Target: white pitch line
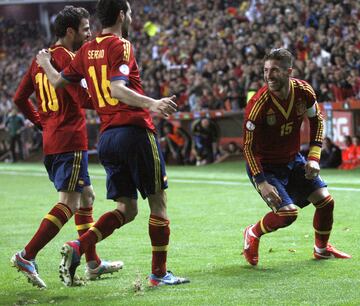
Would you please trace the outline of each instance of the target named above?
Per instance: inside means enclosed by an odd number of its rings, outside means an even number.
[[[176,178],[172,179],[170,178],[170,182],[189,184],[200,184],[211,185],[234,186],[251,186],[251,184],[249,183],[241,182],[221,181],[201,180],[179,179]],[[47,177],[46,173],[35,172],[5,171],[1,171],[0,169],[0,174],[15,175],[28,176]],[[338,187],[329,187],[330,190],[345,191],[349,191],[360,192],[360,188]],[[107,176],[97,175],[90,175],[91,180],[92,179],[101,179],[105,180]]]

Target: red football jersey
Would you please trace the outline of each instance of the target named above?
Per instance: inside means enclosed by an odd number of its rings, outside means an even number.
[[[264,180],[263,175],[262,164],[286,164],[294,159],[295,155],[300,151],[300,131],[304,116],[308,116],[310,123],[310,146],[317,146],[321,148],[323,135],[323,126],[322,117],[316,99],[314,91],[309,84],[304,81],[290,78],[290,93],[287,100],[283,101],[270,92],[267,86],[262,87],[251,99],[248,104],[245,111],[244,126],[244,154],[250,169],[252,175],[260,181]]]
[[[63,88],[55,89],[49,82],[46,75],[41,67],[39,67],[34,59],[30,67],[23,78],[15,94],[14,101],[23,114],[36,125],[41,125],[43,130],[43,145],[44,155],[68,152],[72,151],[87,150],[87,137],[85,115],[84,111],[81,107],[91,108],[91,100],[86,90],[79,83],[70,84]],[[51,46],[49,50],[52,56],[52,63],[59,72],[68,65],[75,55],[62,45]],[[37,100],[37,111],[28,99],[35,90]]]
[[[62,71],[62,76],[69,81],[73,82],[85,78],[90,93],[94,102],[94,106],[101,120],[101,132],[112,126],[130,125],[134,125],[146,128],[155,131],[155,129],[152,119],[148,110],[141,108],[130,106],[118,100],[111,97],[110,86],[110,82],[116,80],[122,80],[126,81],[129,88],[140,94],[144,94],[141,83],[139,71],[135,58],[133,49],[130,42],[113,34],[105,34],[97,37],[93,40],[83,45],[77,53],[74,59],[68,67]]]

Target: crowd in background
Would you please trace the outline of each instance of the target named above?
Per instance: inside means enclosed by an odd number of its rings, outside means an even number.
[[[146,93],[155,98],[176,94],[180,111],[220,110],[235,111],[244,108],[249,97],[263,85],[262,72],[263,63],[262,58],[272,48],[287,47],[295,56],[293,76],[309,81],[317,94],[319,102],[334,101],[343,101],[351,97],[360,98],[360,2],[356,0],[316,0],[286,0],[282,1],[268,0],[253,0],[249,1],[233,0],[143,0],[135,2],[132,29],[130,36],[142,74],[143,85]],[[50,43],[45,41],[44,30],[38,22],[22,22],[0,18],[0,126],[5,124],[6,117],[12,107],[12,97],[33,56],[42,48]],[[94,34],[100,30],[96,19],[92,19]],[[90,119],[96,122],[96,118],[89,113]]]

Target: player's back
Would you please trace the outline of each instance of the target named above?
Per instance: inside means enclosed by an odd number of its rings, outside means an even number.
[[[89,97],[85,89],[78,84],[70,84],[63,88],[55,89],[49,82],[42,68],[38,66],[34,59],[30,69],[29,69],[38,104],[38,109],[43,129],[43,145],[45,154],[51,154],[82,150],[87,150],[87,139],[85,115],[84,111],[80,106],[89,102]],[[75,55],[62,46],[57,45],[49,48],[52,58],[52,63],[57,70],[60,71],[69,64]]]
[[[124,80],[129,88],[141,95],[144,94],[141,83],[139,71],[130,42],[113,34],[103,34],[82,46],[74,60],[69,67],[62,72],[62,76],[70,81],[78,80],[81,76],[85,77],[91,95],[94,102],[94,106],[101,119],[101,130],[103,131],[110,127],[126,125],[133,125],[138,126],[152,130],[155,130],[153,123],[148,110],[137,107],[132,107],[118,100],[111,97],[110,82],[118,80]]]

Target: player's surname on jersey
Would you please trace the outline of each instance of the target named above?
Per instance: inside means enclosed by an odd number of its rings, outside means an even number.
[[[88,59],[99,59],[104,58],[104,50],[102,49],[100,50],[89,50],[88,53]]]

